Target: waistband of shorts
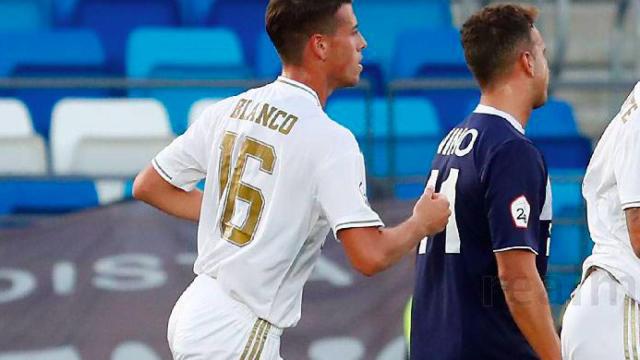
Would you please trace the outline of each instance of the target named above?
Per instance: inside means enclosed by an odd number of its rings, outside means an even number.
[[[249,323],[253,324],[262,321],[267,322],[270,326],[268,335],[278,337],[280,337],[283,331],[283,329],[272,324],[266,320],[258,317],[247,305],[229,295],[224,289],[217,279],[207,274],[202,274],[197,277],[206,277],[206,278],[214,281],[220,289],[222,294],[226,297],[235,309],[239,315],[246,319]]]
[[[619,284],[621,284],[621,283],[611,272],[604,268],[596,265],[591,265],[587,270],[585,274],[584,278],[582,282],[586,281],[587,278],[595,272],[597,271],[601,271],[605,273],[607,275],[614,281]]]

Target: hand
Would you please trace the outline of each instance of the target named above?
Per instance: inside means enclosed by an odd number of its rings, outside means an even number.
[[[414,207],[412,217],[414,221],[419,227],[420,231],[424,233],[425,236],[438,233],[445,229],[450,215],[451,215],[450,205],[445,195],[439,193],[435,193],[433,187],[427,187],[422,195]]]

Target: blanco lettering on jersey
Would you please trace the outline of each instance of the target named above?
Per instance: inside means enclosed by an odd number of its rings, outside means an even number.
[[[479,134],[478,130],[465,128],[454,128],[449,133],[442,141],[439,146],[437,153],[446,156],[455,154],[456,156],[461,157],[465,156],[471,152],[475,144]]]
[[[291,131],[299,119],[297,115],[290,114],[267,103],[258,102],[248,99],[240,99],[236,105],[230,117],[235,119],[253,122],[269,129],[280,132],[281,134],[288,135]]]

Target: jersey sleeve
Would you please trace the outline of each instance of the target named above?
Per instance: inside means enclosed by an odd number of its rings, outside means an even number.
[[[531,144],[524,141],[512,141],[500,146],[490,159],[482,174],[486,191],[485,196],[487,207],[487,213],[493,250],[497,252],[518,249],[530,250],[537,255],[542,249],[539,238],[541,213],[543,208],[547,191],[547,176],[541,156],[536,148]]]
[[[152,160],[152,164],[156,171],[168,182],[177,187],[186,191],[190,191],[194,189],[198,182],[206,176],[206,171],[210,152],[211,132],[209,128],[213,111],[213,108],[209,108],[189,127],[185,133],[178,137],[170,144],[165,148]]]
[[[356,151],[348,151],[344,154],[331,159],[318,169],[317,176],[317,197],[321,207],[335,235],[342,229],[361,227],[380,227],[384,225],[377,213],[372,210],[368,202],[366,194],[366,182],[363,157],[356,147]]]
[[[637,112],[635,117],[633,117],[628,121],[633,122],[624,125],[629,128],[621,132],[621,137],[618,144],[616,153],[614,156],[614,171],[618,189],[618,194],[623,211],[630,208],[640,207],[640,167],[640,127],[638,122],[640,122],[640,114]]]

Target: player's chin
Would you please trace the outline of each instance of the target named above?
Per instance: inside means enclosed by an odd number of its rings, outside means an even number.
[[[357,86],[360,80],[360,74],[358,73],[344,79],[344,87],[352,87]]]

